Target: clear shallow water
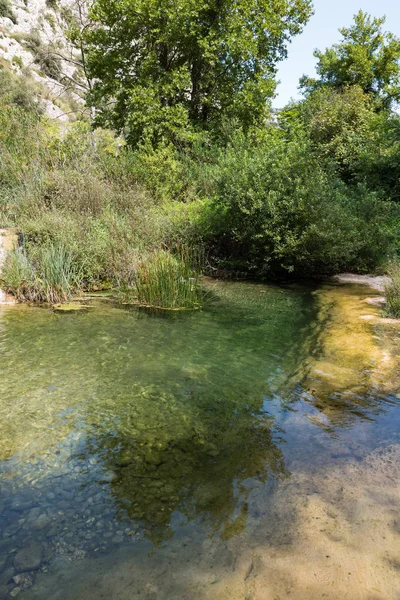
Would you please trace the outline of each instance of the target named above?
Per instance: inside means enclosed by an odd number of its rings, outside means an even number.
[[[369,291],[353,287],[269,287],[244,283],[211,283],[210,302],[205,311],[168,316],[153,315],[102,304],[80,314],[56,314],[44,308],[17,307],[0,311],[1,388],[0,416],[0,598],[132,598],[234,598],[249,599],[303,597],[303,584],[287,581],[286,573],[262,583],[267,570],[254,559],[272,548],[294,564],[298,545],[307,541],[300,527],[318,516],[303,513],[311,498],[334,505],[337,479],[366,482],[379,488],[393,479],[400,436],[400,411],[398,405],[398,330],[372,318],[376,310],[362,303]],[[391,557],[375,583],[359,598],[389,598],[379,577],[389,582],[397,567],[396,558]],[[305,598],[319,598],[327,586],[316,577],[316,588],[304,587]],[[396,530],[395,501],[384,506]],[[371,481],[376,471],[386,473],[387,482]],[[343,598],[337,586],[327,598]],[[377,500],[368,510],[385,512]],[[341,485],[351,496],[360,492]],[[234,578],[243,570],[240,584]],[[351,513],[350,499],[344,504]]]

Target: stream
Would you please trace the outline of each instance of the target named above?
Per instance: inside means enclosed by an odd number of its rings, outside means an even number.
[[[367,301],[377,293],[365,286],[352,284],[299,285],[266,285],[238,282],[207,281],[207,306],[201,311],[159,315],[95,300],[86,311],[60,315],[48,308],[20,305],[0,307],[0,599],[45,600],[265,600],[302,599],[397,600],[400,596],[400,325],[380,317],[380,309]]]

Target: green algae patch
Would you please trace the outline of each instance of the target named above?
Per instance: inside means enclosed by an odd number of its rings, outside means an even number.
[[[64,303],[56,304],[52,306],[52,310],[57,313],[74,313],[79,312],[86,311],[94,307],[86,304],[74,303],[70,303]]]

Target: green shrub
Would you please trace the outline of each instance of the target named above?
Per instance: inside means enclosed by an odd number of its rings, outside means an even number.
[[[18,68],[22,69],[23,67],[23,62],[21,57],[16,55],[14,55],[12,61],[12,63],[18,67]]]
[[[0,104],[9,104],[18,106],[26,112],[39,116],[43,111],[42,103],[40,101],[40,94],[41,90],[39,85],[24,75],[14,73],[0,70]],[[13,62],[17,60],[19,65],[18,57],[14,57]],[[2,122],[7,125],[5,121]]]
[[[281,131],[271,129],[264,140],[254,141],[239,132],[226,149],[222,149],[214,165],[210,165],[206,171],[207,190],[213,197],[214,214],[210,215],[213,225],[209,242],[211,251],[223,260],[224,265],[262,277],[287,273],[299,276],[324,276],[343,270],[367,271],[389,255],[395,233],[388,228],[390,208],[364,187],[350,187],[341,182],[332,168],[315,157],[307,139],[300,135],[288,140]]]
[[[37,29],[33,29],[30,33],[25,35],[23,39],[21,41],[28,50],[35,54],[41,47],[42,43],[39,32]]]
[[[45,47],[41,46],[35,53],[35,61],[39,66],[42,72],[47,76],[58,81],[60,80],[61,74],[61,60],[59,56],[53,52],[49,45]]]
[[[37,116],[22,109],[16,105],[2,104],[0,99],[0,192],[6,189],[13,190],[24,183],[25,178],[33,179],[37,173],[37,169],[40,165],[40,157],[38,144],[40,144],[41,134],[40,128],[38,125]]]
[[[386,315],[392,317],[396,318],[400,318],[400,262],[396,262],[391,264],[387,270],[388,274],[392,281],[385,287],[385,292],[386,302],[385,311]]]

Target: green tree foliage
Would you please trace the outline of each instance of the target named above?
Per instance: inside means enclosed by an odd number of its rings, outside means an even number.
[[[389,108],[396,102],[400,100],[400,39],[390,33],[382,31],[386,18],[374,18],[361,11],[354,18],[354,23],[348,28],[339,29],[343,40],[324,51],[316,50],[313,55],[318,59],[317,70],[319,78],[315,79],[304,76],[299,83],[306,93],[322,87],[343,88],[349,85],[358,85],[365,93],[373,95],[384,107]]]
[[[316,155],[308,138],[298,131],[288,139],[285,132],[270,128],[260,141],[238,132],[226,149],[221,150],[214,165],[207,172],[214,208],[214,231],[211,237],[215,255],[223,257],[238,270],[266,276],[285,274],[322,276],[345,269],[368,270],[384,259],[390,248],[394,234],[387,225],[390,219],[390,203],[384,203],[362,185],[351,188],[343,183],[332,168]]]
[[[357,166],[359,178],[363,179],[371,189],[378,190],[383,198],[400,203],[400,116],[396,113],[387,113],[386,111],[379,114],[379,118],[374,121],[374,126],[371,132],[364,144],[360,149]]]
[[[261,124],[265,116],[267,101],[274,95],[276,63],[286,56],[286,46],[291,37],[299,33],[311,14],[310,0],[271,0],[267,2],[252,0],[183,0],[179,3],[159,0],[95,0],[91,13],[94,26],[86,30],[86,43],[89,49],[88,64],[90,74],[96,81],[90,101],[97,107],[97,120],[125,133],[132,145],[146,136],[157,140],[164,136],[183,139],[197,126],[201,128],[219,123],[222,118],[238,118],[243,125]]]
[[[285,127],[289,120],[298,119],[303,124],[311,142],[315,155],[324,162],[328,161],[335,166],[342,178],[347,182],[353,181],[360,168],[360,156],[365,150],[365,146],[375,139],[374,131],[379,118],[376,114],[374,100],[358,86],[345,86],[341,89],[321,88],[309,94],[305,100],[286,109],[281,116],[282,123]]]

